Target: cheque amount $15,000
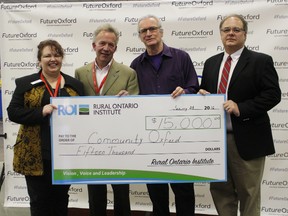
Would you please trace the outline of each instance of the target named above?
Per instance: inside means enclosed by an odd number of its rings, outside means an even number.
[[[221,128],[221,119],[220,115],[214,114],[216,115],[186,115],[164,116],[146,116],[146,129],[149,130],[155,130],[155,129],[159,130],[163,129],[164,130],[175,130],[192,129],[190,130],[197,129],[214,129]]]

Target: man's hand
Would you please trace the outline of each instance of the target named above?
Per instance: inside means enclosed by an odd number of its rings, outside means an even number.
[[[203,89],[200,89],[197,94],[206,95],[206,94],[210,94],[211,93]]]
[[[120,96],[118,97],[122,96],[126,96],[129,95],[128,91],[124,90],[122,90],[115,96]]]
[[[186,94],[185,93],[184,89],[178,86],[179,87],[175,87],[177,88],[171,93],[172,98],[176,98],[178,96],[182,94]]]
[[[241,116],[240,115],[240,112],[238,106],[234,101],[230,100],[229,100],[225,102],[224,101],[223,107],[227,113],[232,114],[233,114],[237,117]]]

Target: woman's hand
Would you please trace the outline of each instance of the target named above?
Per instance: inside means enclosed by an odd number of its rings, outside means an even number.
[[[44,106],[42,111],[43,117],[44,117],[51,114],[55,108],[56,110],[57,108],[57,107],[51,104],[48,104]]]

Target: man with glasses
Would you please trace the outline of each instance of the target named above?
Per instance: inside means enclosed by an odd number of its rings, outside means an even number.
[[[182,94],[190,94],[197,93],[199,89],[198,78],[189,54],[181,50],[170,47],[163,43],[162,39],[163,35],[163,31],[160,20],[155,16],[150,15],[139,19],[138,26],[139,37],[146,47],[146,51],[132,61],[131,67],[136,70],[139,86],[140,94],[144,95],[151,94],[169,94],[174,98]],[[194,216],[195,204],[194,187],[193,183],[171,183],[170,185],[175,195],[176,210],[177,216]],[[170,216],[169,203],[169,188],[168,184],[147,184],[149,195],[153,205],[153,216]]]
[[[92,46],[96,54],[96,57],[94,61],[75,70],[75,78],[79,80],[84,84],[84,92],[86,96],[95,96],[116,95],[120,96],[125,95],[134,95],[139,93],[136,72],[127,66],[117,62],[112,58],[117,48],[117,44],[119,40],[119,34],[118,30],[109,24],[105,24],[100,26],[95,30],[93,39]],[[90,216],[106,216],[107,196],[107,189],[106,185],[97,185],[89,184],[88,188],[89,204]],[[114,216],[127,216],[131,215],[130,209],[129,188],[129,184],[112,184],[114,199]],[[100,124],[99,122],[95,122],[95,124]],[[96,163],[94,167],[98,167]]]
[[[222,94],[226,94],[227,101],[222,105],[227,115],[227,182],[215,182],[210,184],[210,189],[217,211],[220,216],[237,216],[238,204],[240,207],[240,212],[241,216],[260,216],[261,196],[261,184],[265,162],[265,156],[275,153],[269,117],[267,112],[281,101],[281,92],[279,86],[277,73],[271,56],[261,53],[248,50],[244,45],[246,40],[248,28],[247,23],[241,15],[234,14],[226,17],[220,23],[220,35],[225,50],[224,52],[211,57],[205,62],[202,77],[199,93],[204,94],[217,93],[221,87],[222,68],[225,68],[224,63],[229,55],[232,59],[229,68],[228,83],[227,87]]]

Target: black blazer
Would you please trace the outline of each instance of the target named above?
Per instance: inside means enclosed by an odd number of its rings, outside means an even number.
[[[15,79],[16,87],[12,97],[11,101],[7,109],[9,118],[10,120],[19,124],[27,125],[34,124],[39,124],[43,123],[44,118],[46,122],[48,118],[49,120],[49,115],[43,118],[42,113],[42,106],[38,109],[33,109],[29,111],[24,108],[24,94],[29,91],[35,87],[40,86],[45,84],[41,81],[42,82],[34,82],[40,80],[40,72],[32,74],[22,77]],[[84,88],[82,83],[76,79],[68,75],[61,72],[61,74],[65,80],[65,86],[70,88],[76,91],[80,97],[84,95]]]
[[[281,101],[281,91],[279,85],[277,73],[271,56],[261,53],[254,52],[249,50],[245,47],[233,72],[228,88],[228,100],[233,100],[238,106],[240,112],[240,116],[231,115],[231,120],[236,143],[240,155],[243,159],[248,160],[264,156],[275,153],[270,122],[270,120],[267,112]],[[217,89],[219,70],[224,53],[220,53],[207,59],[204,65],[201,84],[200,88],[208,91],[211,93],[217,93]]]

